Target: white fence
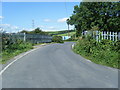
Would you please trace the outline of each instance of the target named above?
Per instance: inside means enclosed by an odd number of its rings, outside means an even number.
[[[114,41],[116,41],[120,40],[120,32],[116,32],[106,31],[85,31],[81,34],[86,36],[89,35],[93,36],[97,41],[98,41],[106,39]]]

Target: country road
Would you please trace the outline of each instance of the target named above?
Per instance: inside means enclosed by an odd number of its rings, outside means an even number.
[[[73,42],[67,42],[63,44],[53,44],[47,45],[36,50],[23,57],[18,60],[7,69],[6,70],[2,75],[2,84],[3,88],[118,88],[118,71],[117,69],[109,68],[105,66],[95,64],[89,61],[88,61],[79,55],[75,54],[71,49],[71,44],[72,46]]]

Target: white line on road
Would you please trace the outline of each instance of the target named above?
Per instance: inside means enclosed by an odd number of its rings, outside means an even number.
[[[2,70],[1,69],[0,74],[1,76],[3,72],[15,62],[26,55],[42,47],[37,47],[39,48],[36,48],[27,52],[16,59],[14,60],[10,63]],[[43,45],[42,44],[42,46],[43,46]]]

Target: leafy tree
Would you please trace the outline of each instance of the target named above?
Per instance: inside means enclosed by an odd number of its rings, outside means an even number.
[[[103,30],[108,31],[120,31],[120,23],[119,25],[120,19],[119,20],[120,13],[120,9],[119,11],[120,5],[119,5],[120,3],[118,2],[81,2],[79,6],[78,5],[74,6],[74,10],[72,16],[71,15],[69,20],[67,20],[67,23],[71,24],[69,25],[74,25],[77,31],[76,34],[77,32],[77,36],[79,36],[82,31],[87,30],[92,30],[93,27],[98,27],[98,30],[103,31]]]
[[[63,41],[61,36],[53,36],[52,41],[55,42],[60,43],[64,43],[64,41]]]
[[[28,34],[29,32],[27,30],[23,30],[19,33],[24,33]]]
[[[43,31],[39,28],[34,29],[36,30],[31,31],[27,31],[25,30],[21,31],[21,33],[32,34],[40,34],[47,35],[48,33]]]

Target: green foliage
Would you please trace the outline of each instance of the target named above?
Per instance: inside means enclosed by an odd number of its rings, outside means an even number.
[[[53,36],[52,41],[55,42],[60,43],[64,43],[61,36]]]
[[[116,42],[115,42],[108,40],[103,40],[100,42],[98,42],[93,39],[83,39],[81,40],[80,40],[77,42],[75,48],[74,46],[74,51],[79,54],[85,57],[98,64],[106,65],[111,67],[118,68],[119,68],[118,65],[120,63],[120,59],[119,55],[120,51],[120,47],[119,44],[120,46],[120,41]]]
[[[7,62],[8,60],[21,53],[33,48],[31,43],[27,42],[23,42],[22,40],[15,40],[17,41],[13,43],[12,44],[10,39],[9,39],[4,39],[8,41],[3,41],[2,39],[3,43],[2,56],[2,60],[1,58],[0,63],[4,63],[3,64]]]
[[[74,10],[72,16],[71,15],[69,20],[67,20],[67,23],[71,24],[69,25],[74,25],[77,30],[77,36],[80,36],[80,33],[84,30],[91,30],[93,29],[103,31],[103,30],[106,31],[120,31],[120,27],[119,29],[120,24],[119,21],[120,23],[119,15],[120,17],[119,10],[120,2],[81,2],[79,6],[78,5],[74,6]]]
[[[34,29],[36,30],[30,31],[24,30],[19,33],[33,34],[37,34],[48,35],[48,33],[43,31],[39,28]]]
[[[46,32],[50,35],[56,35],[67,34],[68,32],[68,30],[64,30],[60,31],[58,31]],[[74,33],[76,31],[74,30],[69,30],[69,33]]]
[[[75,41],[79,40],[74,38],[70,38],[66,40],[64,41]]]

